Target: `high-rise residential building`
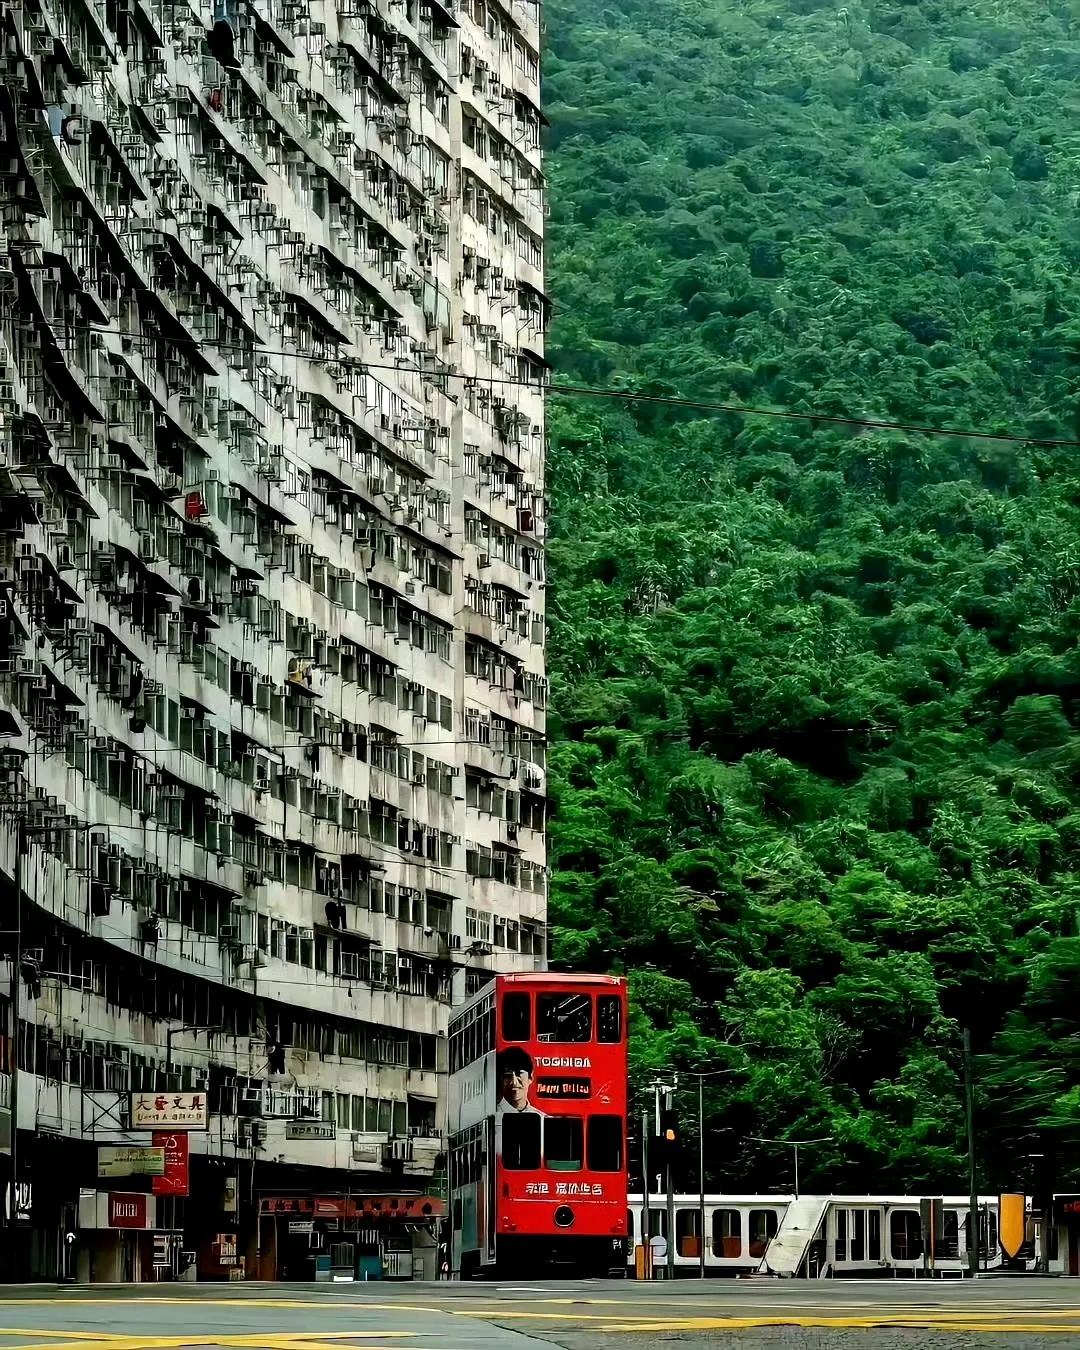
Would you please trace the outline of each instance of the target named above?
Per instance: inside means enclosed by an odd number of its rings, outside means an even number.
[[[448,1008],[496,972],[542,967],[545,951],[544,376],[543,195],[537,3],[508,0],[0,0],[0,941],[4,1036],[0,1042],[0,1168],[11,1181],[4,1275],[157,1279],[194,1264],[203,1277],[302,1276],[323,1268],[434,1274],[441,1213]]]

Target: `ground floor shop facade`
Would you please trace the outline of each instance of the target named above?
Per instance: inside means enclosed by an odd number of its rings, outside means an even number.
[[[387,1193],[363,1193],[268,1195],[260,1196],[258,1279],[328,1281],[398,1279],[434,1280],[438,1276],[445,1205],[439,1196],[397,1190]]]
[[[99,1147],[92,1142],[42,1133],[20,1137],[19,1183],[12,1188],[8,1154],[0,1155],[0,1194],[7,1192],[14,1219],[3,1279],[10,1282],[148,1283],[181,1280],[435,1278],[444,1205],[439,1196],[427,1194],[423,1182],[376,1172],[354,1173],[277,1163],[261,1159],[191,1156],[186,1195],[155,1194],[153,1177],[99,1177]]]

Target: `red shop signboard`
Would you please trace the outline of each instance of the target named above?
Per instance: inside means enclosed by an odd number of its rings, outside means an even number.
[[[154,1146],[164,1149],[165,1170],[163,1175],[152,1179],[152,1192],[156,1195],[187,1196],[189,1192],[189,1136],[186,1131],[168,1132],[153,1132],[152,1141]]]
[[[109,1193],[108,1223],[110,1228],[143,1229],[147,1228],[147,1195],[143,1193]]]

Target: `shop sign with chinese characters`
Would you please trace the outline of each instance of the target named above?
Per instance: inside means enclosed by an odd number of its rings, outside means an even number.
[[[161,1177],[165,1170],[165,1153],[154,1140],[155,1147],[130,1147],[100,1146],[98,1150],[98,1178],[137,1176]]]
[[[154,1132],[153,1143],[163,1152],[163,1173],[152,1180],[152,1190],[154,1194],[162,1195],[185,1196],[189,1195],[189,1140],[187,1131],[181,1130],[173,1132]]]
[[[525,1198],[578,1197],[603,1198],[604,1188],[601,1183],[579,1182],[529,1182],[524,1185],[523,1194]]]
[[[207,1095],[202,1092],[163,1093],[140,1092],[131,1094],[131,1129],[204,1131],[208,1129],[208,1110]]]

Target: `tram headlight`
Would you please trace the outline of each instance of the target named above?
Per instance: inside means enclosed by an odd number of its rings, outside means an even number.
[[[561,1228],[568,1228],[573,1225],[575,1217],[573,1209],[570,1206],[564,1205],[557,1207],[554,1213],[554,1223]]]

